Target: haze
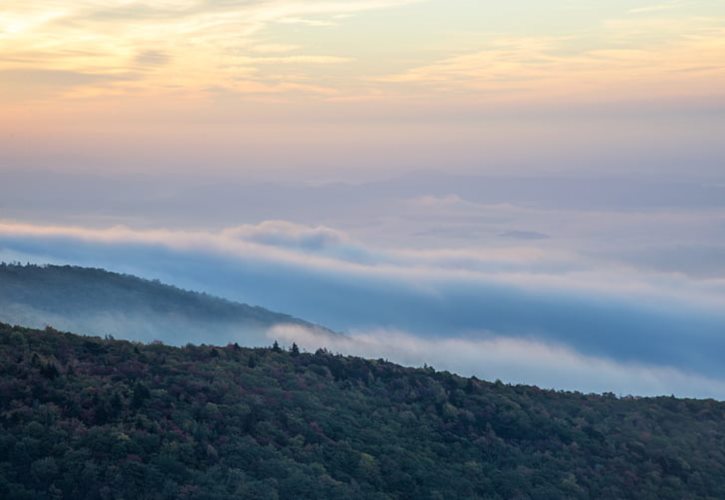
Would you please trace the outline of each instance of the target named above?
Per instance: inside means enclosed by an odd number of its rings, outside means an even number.
[[[312,349],[324,341],[345,352],[389,357],[411,364],[429,363],[463,373],[551,387],[644,394],[676,394],[725,397],[725,376],[720,359],[725,341],[725,3],[716,1],[474,1],[444,2],[440,0],[297,1],[171,0],[165,2],[12,0],[0,5],[0,259],[89,265],[136,274],[281,311],[350,334],[346,341],[325,339],[281,325],[270,334]]]

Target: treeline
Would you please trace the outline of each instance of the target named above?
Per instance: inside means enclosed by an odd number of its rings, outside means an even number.
[[[630,398],[549,391],[464,378],[429,368],[410,370],[387,362],[334,355],[321,349],[313,354],[285,348],[246,349],[236,345],[171,347],[161,344],[143,344],[0,325],[0,498],[147,499],[301,498],[430,499],[467,498],[725,498],[725,404],[715,401],[666,398]]]

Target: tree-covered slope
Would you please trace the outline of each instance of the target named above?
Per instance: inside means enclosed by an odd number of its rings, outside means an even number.
[[[631,399],[546,391],[531,387],[489,383],[425,369],[404,368],[385,362],[333,355],[323,351],[310,354],[262,348],[148,345],[0,325],[0,498],[195,498],[202,499],[241,498],[536,498],[725,498],[725,404],[709,400]]]
[[[151,281],[128,275],[114,273],[99,269],[65,266],[16,265],[2,263],[0,267],[0,322],[43,328],[48,325],[61,329],[102,336],[109,335],[149,342],[157,339],[171,344],[200,343],[225,343],[235,341],[248,345],[263,345],[267,343],[265,331],[275,324],[286,323],[312,325],[293,317],[199,293],[184,290],[155,281]]]

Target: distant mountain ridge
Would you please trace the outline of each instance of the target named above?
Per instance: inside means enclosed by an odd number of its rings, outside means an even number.
[[[172,344],[237,342],[249,346],[267,345],[271,342],[265,334],[268,329],[279,324],[291,324],[324,330],[319,326],[291,316],[201,293],[189,291],[159,282],[95,268],[51,265],[25,265],[0,263],[0,322],[39,328],[49,325],[55,328],[95,335],[108,335],[147,342],[159,340]]]

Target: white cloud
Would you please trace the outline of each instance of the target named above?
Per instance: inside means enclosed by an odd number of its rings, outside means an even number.
[[[654,396],[674,394],[681,397],[700,397],[725,399],[725,381],[688,373],[674,368],[634,363],[623,363],[604,358],[584,355],[563,345],[549,344],[531,340],[490,335],[480,340],[465,338],[448,338],[438,339],[422,338],[405,332],[381,330],[354,333],[349,336],[337,336],[295,325],[278,325],[267,331],[267,338],[289,344],[294,342],[308,351],[325,348],[333,352],[375,359],[382,358],[401,364],[420,367],[426,364],[440,370],[445,370],[468,376],[476,376],[490,381],[500,379],[508,383],[534,383],[540,387],[591,392],[612,392],[622,395]]]
[[[627,11],[631,14],[645,14],[675,9],[693,3],[681,0],[672,0],[672,1],[640,7],[634,8]]]

